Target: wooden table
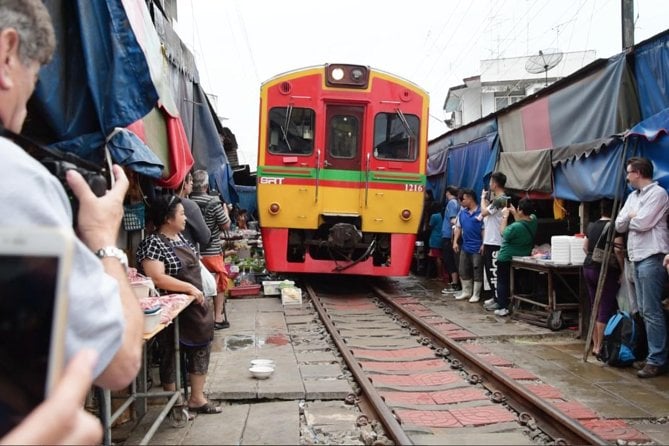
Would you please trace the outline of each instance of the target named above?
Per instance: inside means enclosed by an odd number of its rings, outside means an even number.
[[[144,445],[148,444],[160,425],[177,403],[184,400],[182,397],[180,356],[179,327],[178,315],[195,299],[189,296],[177,309],[173,317],[167,324],[161,323],[151,332],[143,335],[144,343],[142,349],[142,364],[138,375],[131,385],[131,392],[122,405],[111,414],[111,395],[109,390],[99,389],[97,393],[101,396],[100,407],[100,417],[104,428],[103,442],[105,446],[111,445],[111,427],[114,421],[120,416],[134,403],[138,419],[147,413],[147,399],[152,398],[167,398],[167,402],[163,406],[162,410],[139,444]],[[147,343],[170,324],[174,322],[174,340],[176,379],[174,391],[164,391],[148,392],[147,379],[148,364],[147,351]]]
[[[513,257],[511,267],[511,280],[510,284],[512,316],[540,326],[544,326],[552,330],[559,330],[564,327],[566,318],[575,313],[575,317],[569,318],[578,320],[579,337],[583,331],[584,323],[583,318],[587,312],[585,306],[581,272],[582,264],[556,264],[548,260],[536,259],[525,257]],[[545,276],[546,284],[546,295],[522,294],[517,292],[515,273],[518,270],[532,271],[538,281]],[[567,295],[558,296],[556,289],[557,284],[561,285],[560,289]],[[523,304],[529,304],[529,308],[525,308]]]

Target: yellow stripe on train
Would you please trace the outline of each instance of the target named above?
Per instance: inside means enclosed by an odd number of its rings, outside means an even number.
[[[416,234],[420,224],[423,192],[410,192],[398,190],[376,189],[369,188],[366,198],[364,189],[354,189],[319,186],[318,191],[318,201],[316,201],[316,187],[297,185],[263,185],[258,187],[258,211],[262,228],[275,228],[317,229],[322,222],[321,215],[337,215],[360,216],[362,224],[361,231],[368,232]],[[411,215],[405,219],[401,213],[407,209]]]

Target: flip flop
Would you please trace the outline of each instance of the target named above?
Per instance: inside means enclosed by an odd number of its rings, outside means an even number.
[[[208,402],[203,405],[198,407],[188,407],[188,410],[195,413],[200,414],[216,414],[221,413],[222,409],[220,407],[214,406]]]

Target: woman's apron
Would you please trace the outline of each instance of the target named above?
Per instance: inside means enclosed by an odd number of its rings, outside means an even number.
[[[190,346],[201,346],[206,345],[212,341],[214,333],[214,316],[213,305],[210,298],[205,297],[203,304],[201,305],[194,301],[179,314],[180,336],[180,342],[185,345]],[[181,267],[175,278],[191,284],[202,291],[202,282],[199,259],[194,251],[188,246],[174,246],[167,237],[159,233],[159,236],[167,245],[171,247],[181,263]]]

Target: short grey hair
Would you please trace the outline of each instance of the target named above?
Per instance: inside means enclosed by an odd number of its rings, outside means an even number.
[[[36,61],[43,65],[50,61],[56,46],[54,29],[49,12],[41,0],[0,0],[0,32],[10,28],[14,28],[19,36],[19,55],[21,62],[25,64],[32,61]]]
[[[206,192],[208,188],[209,182],[209,177],[208,173],[204,170],[196,170],[193,174],[193,192]]]

